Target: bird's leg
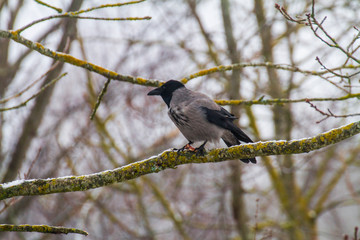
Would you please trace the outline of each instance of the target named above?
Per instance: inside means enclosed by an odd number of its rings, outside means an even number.
[[[205,144],[207,143],[207,139],[203,144],[196,148],[195,149],[196,155],[204,155],[205,153]]]
[[[190,141],[186,144],[186,145],[179,149],[174,148],[174,150],[178,150],[176,151],[178,152],[186,150],[195,151],[195,148],[190,145],[194,142]]]

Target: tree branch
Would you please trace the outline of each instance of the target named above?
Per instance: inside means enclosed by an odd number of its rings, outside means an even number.
[[[344,101],[352,98],[356,98],[360,99],[360,93],[357,93],[353,94],[348,94],[341,97],[333,98],[312,98],[290,99],[280,99],[282,98],[274,99],[262,99],[265,97],[262,97],[256,100],[215,100],[216,103],[220,105],[249,105],[247,106],[254,105],[272,105],[277,104],[281,105],[287,103],[303,103],[311,101],[312,102],[333,101]]]
[[[111,80],[112,79],[107,79],[107,80],[104,85],[103,88],[100,93],[98,97],[93,110],[90,117],[90,120],[94,120],[93,119],[100,104],[102,99],[106,92],[109,84]]]
[[[175,151],[166,151],[157,156],[152,157],[148,159],[132,163],[122,167],[88,175],[78,176],[71,176],[47,179],[20,180],[8,183],[0,184],[0,200],[18,196],[24,196],[41,195],[64,192],[83,191],[100,187],[137,178],[141,176],[162,171],[168,168],[174,168],[179,165],[195,163],[220,162],[233,159],[249,158],[259,156],[280,155],[306,153],[334,144],[360,133],[360,121],[358,121],[309,138],[289,141],[276,141],[260,142],[235,146],[228,148],[214,149],[210,151],[204,156],[197,156],[194,153],[187,151],[179,153]]]
[[[99,6],[83,10],[74,11],[66,12],[63,14],[53,15],[43,18],[34,21],[28,24],[27,25],[16,30],[16,33],[19,34],[25,30],[37,24],[51,19],[64,18],[74,18],[83,19],[104,20],[111,20],[115,21],[132,20],[150,20],[151,18],[152,17],[136,18],[104,18],[90,17],[86,17],[78,16],[78,15],[99,9],[113,7],[120,7],[126,5],[140,3],[146,1],[144,0],[140,0],[138,1],[134,1],[122,3],[110,4],[101,5]],[[38,3],[51,8],[59,12],[62,12],[62,9],[56,8],[44,3],[37,1]]]
[[[119,74],[115,72],[89,62],[73,57],[72,55],[54,51],[37,42],[32,41],[23,37],[15,31],[0,30],[0,38],[6,38],[11,39],[27,47],[40,53],[41,54],[59,61],[71,64],[99,74],[109,79],[128,82],[139,85],[157,87],[161,85],[161,81],[147,79]],[[269,62],[263,63],[240,63],[224,66],[222,65],[200,71],[182,79],[181,82],[186,83],[192,79],[217,72],[232,71],[247,67],[259,67],[276,68],[274,69],[297,72],[307,75],[321,76],[330,72],[328,71],[313,71],[303,70],[297,67],[281,64],[277,64]],[[343,69],[358,69],[359,65],[350,65],[332,69],[332,71]]]
[[[66,54],[61,52],[57,52],[45,47],[41,44],[27,39],[16,33],[16,31],[10,31],[0,30],[0,38],[6,38],[11,39],[27,47],[40,53],[41,54],[59,61],[71,64],[77,66],[81,67],[90,71],[95,72],[107,78],[122,81],[148,86],[153,86],[155,87],[160,86],[160,82],[155,80],[148,80],[143,78],[121,75],[113,71],[106,69],[102,67],[74,57],[69,54]]]
[[[38,91],[29,98],[19,104],[15,106],[3,108],[0,108],[0,112],[12,110],[20,108],[26,106],[29,101],[30,103],[30,101],[38,96],[49,87],[53,85],[59,80],[63,77],[67,75],[67,73],[63,73],[58,77],[49,82],[42,87],[41,87],[39,91]]]
[[[87,232],[79,229],[73,228],[58,227],[54,226],[40,225],[16,225],[4,224],[0,224],[0,232],[10,232],[8,231],[17,232],[37,232],[42,233],[63,234],[74,233],[81,234],[87,236],[88,234]]]
[[[255,68],[260,67],[275,68],[275,69],[288,71],[295,72],[299,72],[308,75],[314,75],[319,76],[328,73],[327,71],[322,71],[320,72],[303,70],[297,67],[292,66],[285,64],[277,64],[270,62],[262,62],[258,63],[240,63],[229,65],[220,65],[209,69],[205,69],[186,77],[181,80],[183,83],[187,83],[189,80],[206,75],[212,74],[212,73],[229,71],[236,70],[248,67],[253,67]],[[355,66],[351,66],[352,69]]]

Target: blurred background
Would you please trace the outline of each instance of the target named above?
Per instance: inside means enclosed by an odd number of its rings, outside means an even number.
[[[354,137],[335,145],[307,154],[282,156],[258,157],[258,165],[246,165],[239,161],[203,164],[190,164],[91,191],[9,199],[0,203],[0,223],[17,224],[42,224],[80,228],[89,232],[87,239],[336,239],[344,239],[344,234],[353,235],[354,227],[360,225],[360,137]],[[330,47],[316,37],[309,27],[287,21],[275,7],[275,3],[285,7],[292,17],[303,17],[313,9],[309,0],[268,1],[258,0],[166,0],[154,0],[115,8],[105,8],[90,12],[85,16],[106,17],[137,17],[152,16],[150,21],[102,21],[62,18],[45,21],[24,31],[21,35],[51,49],[65,52],[121,74],[163,81],[184,78],[203,69],[236,63],[274,62],[317,72],[326,70],[314,59],[318,56],[325,68],[338,68],[337,73],[343,75],[356,73],[358,68],[344,68],[352,64],[358,65],[338,49]],[[67,71],[66,75],[22,108],[0,112],[0,182],[7,182],[17,179],[50,178],[63,176],[88,174],[118,167],[156,155],[167,149],[184,145],[186,140],[167,116],[167,108],[162,99],[145,95],[153,88],[116,81],[111,82],[94,119],[89,119],[97,97],[106,81],[104,77],[71,65],[58,63],[13,41],[0,38],[0,99],[11,99],[0,104],[1,109],[23,103],[43,86]],[[336,98],[360,91],[359,76],[346,78],[329,73],[321,76],[261,67],[248,67],[237,70],[213,74],[188,81],[187,88],[205,93],[215,99],[265,99]],[[359,120],[359,116],[327,119],[317,123],[325,117],[305,102],[278,105],[241,105],[225,107],[239,117],[238,125],[255,141],[305,138]],[[315,7],[316,16],[320,22],[326,17],[323,26],[330,35],[356,56],[358,32],[360,1],[350,0],[317,0]],[[0,0],[0,30],[18,29],[37,19],[58,13],[33,1],[13,0]],[[340,115],[359,113],[359,99],[353,98],[345,101],[312,102],[320,109]],[[71,235],[56,236],[33,233],[0,233],[0,239],[86,239],[82,236]],[[48,1],[65,11],[75,11],[105,4],[105,1]],[[18,94],[33,83],[32,88]],[[225,146],[219,143],[208,148]]]

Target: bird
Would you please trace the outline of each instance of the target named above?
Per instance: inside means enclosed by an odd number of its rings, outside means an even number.
[[[207,142],[218,142],[221,138],[228,147],[241,144],[239,142],[251,143],[253,142],[242,130],[235,125],[233,121],[238,118],[217,104],[209,97],[202,93],[193,91],[187,88],[180,81],[174,80],[169,80],[159,87],[152,90],[146,94],[150,96],[155,95],[161,96],[168,108],[168,115],[176,126],[188,141],[186,145],[177,151],[190,150],[199,153],[204,153],[204,147]],[[247,158],[245,159],[239,159],[245,163],[257,163],[256,158]],[[204,142],[197,148],[195,148],[190,145],[196,142]]]

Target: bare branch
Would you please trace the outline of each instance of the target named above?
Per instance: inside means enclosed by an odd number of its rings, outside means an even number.
[[[41,80],[48,74],[56,68],[60,62],[57,62],[51,66],[49,70],[32,83],[28,86],[19,92],[12,96],[2,99],[0,99],[0,104],[3,104],[11,100],[21,96],[22,95],[31,88],[37,83]]]
[[[289,21],[294,22],[300,24],[308,25],[308,23],[307,23],[305,18],[300,19],[299,17],[299,19],[295,19],[289,14],[287,12],[285,8],[280,6],[279,4],[275,4],[275,8]]]
[[[39,91],[23,102],[15,106],[7,108],[0,108],[0,112],[11,110],[18,109],[18,108],[26,106],[28,102],[40,95],[43,91],[54,84],[63,77],[67,75],[67,73],[63,73],[58,77],[54,79],[48,83],[43,86]]]
[[[307,19],[305,24],[303,19],[297,20],[293,18],[286,12],[285,8],[281,7],[277,4],[275,4],[275,8],[279,10],[279,11],[287,20],[300,24],[304,24],[310,27],[315,36],[319,39],[324,43],[330,47],[336,48],[343,52],[347,57],[353,60],[358,63],[360,63],[360,60],[354,57],[354,55],[350,52],[344,49],[325,29],[322,24],[326,20],[326,16],[320,23],[315,16],[315,1],[313,0],[312,3],[312,12],[307,14],[306,15]],[[318,30],[320,29],[322,33],[326,36],[327,39],[326,39],[319,35]],[[356,36],[350,44],[354,44],[355,41],[357,37]]]
[[[35,0],[35,2],[39,3],[39,4],[52,9],[58,12],[58,13],[62,13],[64,11],[60,8],[58,8],[48,4],[44,2],[39,0]]]
[[[138,1],[134,1],[122,3],[110,4],[101,5],[99,6],[83,10],[75,11],[71,12],[67,12],[63,14],[56,15],[52,15],[47,17],[36,20],[16,30],[17,33],[19,34],[25,30],[41,22],[43,22],[51,19],[62,18],[74,18],[82,19],[103,20],[119,21],[126,20],[148,20],[152,18],[150,17],[136,18],[107,18],[89,17],[85,17],[79,16],[77,15],[81,14],[99,9],[104,8],[114,7],[118,7],[126,5],[140,3],[146,0],[140,0]],[[51,5],[41,4],[49,7]]]
[[[107,90],[107,88],[111,80],[112,79],[108,79],[105,83],[102,90],[101,91],[99,95],[96,103],[92,113],[90,117],[90,120],[94,120],[93,119],[98,108],[102,99],[105,94]]]
[[[106,4],[95,7],[90,8],[83,10],[76,11],[71,13],[75,14],[75,15],[84,13],[92,11],[99,9],[113,7],[119,7],[132,4],[136,4],[141,3],[147,0],[135,0],[137,1],[132,1],[121,3],[110,4]]]
[[[328,113],[321,110],[315,105],[313,104],[308,100],[306,102],[313,108],[322,115],[326,117],[316,122],[317,123],[319,123],[331,117],[338,118],[345,118],[349,117],[360,116],[360,113],[351,114],[341,115],[336,115],[332,113],[330,109],[326,109],[328,110]]]

